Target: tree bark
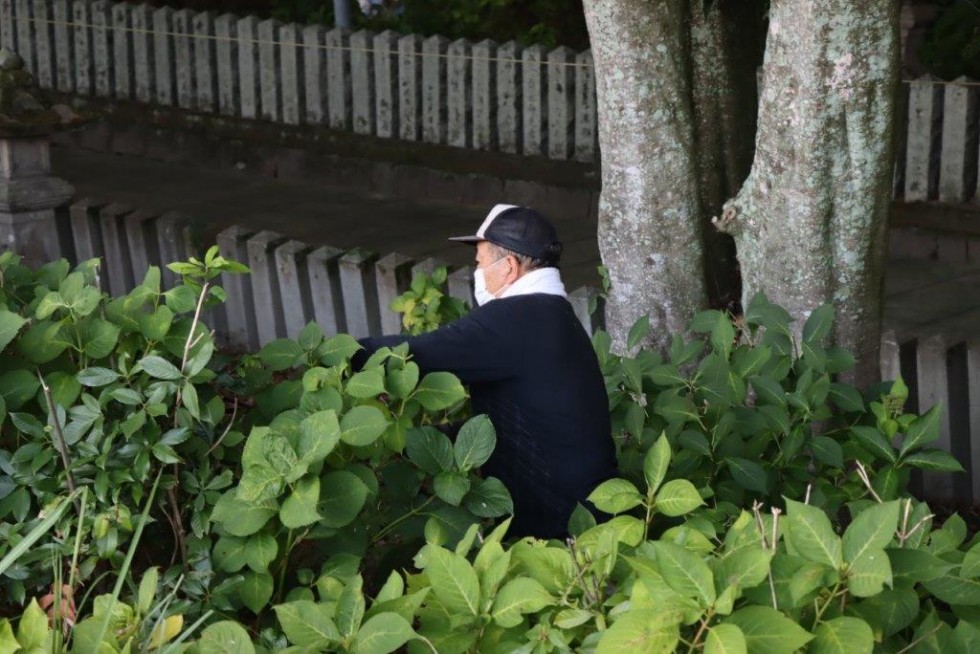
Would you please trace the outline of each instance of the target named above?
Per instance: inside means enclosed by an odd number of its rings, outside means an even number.
[[[833,302],[837,312],[834,342],[853,351],[861,363],[853,380],[862,384],[877,379],[887,221],[893,160],[893,128],[899,66],[898,3],[891,0],[772,0],[763,78],[755,156],[751,174],[737,196],[727,204],[717,226],[735,237],[742,276],[745,302],[760,290],[795,316],[797,337],[808,314],[821,303]]]
[[[703,212],[701,222],[707,290],[711,307],[736,310],[741,299],[741,287],[734,240],[714,228],[711,218],[720,214],[725,202],[736,194],[750,172],[753,158],[758,107],[757,71],[763,60],[766,38],[764,3],[756,0],[716,0],[708,7],[701,1],[692,3],[691,11],[692,86],[700,198]]]
[[[706,304],[699,216],[701,209],[697,185],[687,21],[691,18],[687,0],[586,0],[584,7],[592,45],[597,85],[600,148],[602,153],[602,192],[600,197],[598,238],[602,260],[609,272],[612,289],[606,308],[606,323],[615,349],[622,352],[630,326],[639,318],[648,314],[651,326],[646,344],[665,350],[673,333],[682,330],[693,315]]]

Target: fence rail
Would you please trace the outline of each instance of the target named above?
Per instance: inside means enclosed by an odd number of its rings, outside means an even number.
[[[566,160],[595,161],[598,157],[596,87],[591,53],[489,41],[449,40],[441,36],[400,35],[393,32],[348,31],[239,16],[97,0],[0,0],[0,45],[18,52],[43,87],[71,94],[124,100],[245,119],[320,126],[372,136]],[[980,202],[978,183],[980,85],[964,78],[948,84],[928,77],[906,82],[894,192],[909,201]]]

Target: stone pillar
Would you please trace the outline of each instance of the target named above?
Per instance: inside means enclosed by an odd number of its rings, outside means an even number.
[[[11,137],[0,132],[0,250],[13,250],[22,255],[27,266],[36,266],[57,259],[62,255],[55,218],[55,208],[68,203],[75,189],[66,182],[51,175],[50,146],[47,135]]]

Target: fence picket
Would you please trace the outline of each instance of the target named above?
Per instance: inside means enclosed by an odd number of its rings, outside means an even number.
[[[112,79],[113,95],[116,99],[127,100],[133,96],[133,76],[132,45],[131,18],[129,7],[125,4],[111,4],[110,14],[111,22],[111,32],[110,36],[114,70]]]
[[[490,40],[483,40],[472,47],[473,58],[472,65],[472,147],[481,150],[495,150],[497,146],[496,129],[496,64],[494,60],[497,50],[497,44]]]
[[[447,143],[455,147],[471,147],[473,142],[471,125],[472,119],[472,64],[471,43],[466,39],[458,39],[449,44],[447,51],[446,74],[447,78],[446,89],[447,119]]]
[[[923,201],[932,198],[938,173],[934,164],[940,147],[938,130],[941,120],[943,88],[931,76],[927,75],[911,83],[909,98],[909,133],[907,143],[907,156],[905,172],[905,201]]]
[[[195,83],[194,87],[195,105],[198,110],[205,112],[214,112],[217,108],[217,80],[216,59],[214,35],[214,18],[210,12],[201,12],[194,15],[192,19],[194,70]]]
[[[226,294],[225,312],[227,328],[226,339],[230,346],[237,349],[256,349],[258,345],[258,336],[255,313],[252,309],[254,305],[250,275],[222,273],[221,282]],[[251,230],[238,226],[232,226],[219,233],[216,240],[221,256],[236,261],[244,263],[248,261],[247,241],[255,233]]]
[[[351,125],[351,96],[349,34],[343,28],[335,28],[327,32],[325,38],[326,47],[331,54],[327,59],[327,78],[329,123],[332,128],[339,129],[349,129]]]
[[[56,87],[60,92],[69,93],[74,92],[73,45],[72,9],[69,0],[53,0],[52,8],[54,48],[55,81]],[[0,18],[0,23],[4,19]]]
[[[251,309],[254,313],[259,347],[285,336],[285,325],[274,252],[275,248],[287,239],[280,234],[269,231],[261,231],[247,240],[247,250],[253,296],[253,305]]]
[[[314,318],[327,335],[331,335],[347,331],[347,324],[340,278],[339,261],[344,254],[342,250],[327,246],[321,246],[307,256],[307,265],[310,284],[312,308]]]
[[[281,120],[281,99],[279,83],[280,70],[279,65],[279,22],[273,19],[268,19],[258,23],[259,82],[261,102],[260,103],[260,117],[266,120],[277,121]]]
[[[380,334],[380,317],[378,309],[377,290],[374,272],[374,265],[378,258],[376,254],[360,249],[355,249],[342,256],[339,261],[340,280],[348,333],[357,338]]]
[[[353,131],[358,134],[371,135],[375,130],[375,101],[373,49],[374,33],[366,30],[361,30],[351,35],[349,41],[351,49],[350,57],[351,79],[352,88],[351,93],[352,117]]]
[[[410,34],[400,38],[398,42],[398,66],[399,94],[398,98],[399,114],[399,136],[402,140],[417,141],[421,139],[422,112],[421,89],[422,80],[421,51],[422,38],[416,34]]]
[[[548,151],[547,112],[547,73],[544,63],[546,59],[546,49],[540,45],[532,45],[522,50],[522,93],[523,155],[544,156]]]
[[[548,53],[547,76],[547,98],[548,156],[553,159],[569,159],[574,151],[575,87],[574,89],[575,74],[571,64],[575,62],[575,52],[566,47],[560,47]]]
[[[325,34],[325,29],[318,25],[310,25],[303,28],[302,34],[303,66],[306,105],[305,110],[306,122],[315,125],[326,122],[327,114],[327,87],[326,56],[323,49]]]
[[[389,29],[375,35],[373,42],[374,58],[375,114],[377,136],[385,138],[396,138],[399,133],[399,101],[398,58],[398,35]]]
[[[944,85],[944,101],[942,131],[942,142],[938,197],[940,201],[953,203],[966,201],[972,196],[977,177],[977,132],[978,110],[980,99],[976,88],[967,85],[971,80],[965,77],[961,77],[951,83]]]
[[[34,21],[34,32],[36,59],[36,66],[35,79],[42,88],[55,88],[55,66],[54,37],[50,0],[37,0],[33,3]]]
[[[215,50],[217,97],[218,101],[218,110],[221,114],[229,116],[239,115],[239,83],[237,18],[231,14],[223,14],[214,20],[214,32],[216,37]]]
[[[304,121],[305,102],[304,95],[305,91],[303,65],[304,61],[301,53],[302,41],[302,33],[299,25],[292,23],[280,26],[279,37],[282,96],[282,121],[287,124],[298,125]]]
[[[240,116],[247,119],[255,119],[259,117],[259,107],[260,101],[258,48],[256,42],[258,35],[258,20],[253,16],[247,16],[236,22],[236,29],[238,36],[238,62],[239,82]]]
[[[190,10],[184,9],[173,12],[172,20],[174,33],[173,38],[173,52],[176,78],[176,101],[178,106],[185,109],[193,109],[195,105],[194,81],[194,52],[191,33],[193,14]]]
[[[309,273],[307,267],[307,256],[311,248],[306,244],[299,241],[290,240],[277,247],[274,252],[277,269],[277,278],[282,306],[285,336],[289,338],[297,338],[302,329],[313,320],[309,282]]]
[[[17,52],[16,33],[17,23],[16,19],[15,4],[14,0],[0,0],[0,47]]]
[[[169,7],[162,7],[153,11],[153,31],[152,40],[153,44],[155,77],[154,82],[155,97],[157,103],[166,106],[173,106],[176,101],[176,77],[173,38],[171,34],[173,30],[173,10]]]
[[[135,99],[140,102],[149,103],[154,100],[154,73],[155,69],[154,52],[151,33],[153,16],[151,8],[145,4],[141,4],[130,7],[130,22],[134,30],[132,37],[134,92]]]
[[[376,279],[380,319],[380,328],[382,334],[396,334],[401,332],[401,323],[399,315],[390,309],[391,302],[407,290],[411,282],[411,269],[414,264],[414,260],[407,256],[397,253],[391,253],[377,260],[376,267]]]

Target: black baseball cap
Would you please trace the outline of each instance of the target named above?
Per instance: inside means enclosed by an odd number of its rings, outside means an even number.
[[[541,260],[550,265],[557,265],[563,249],[554,226],[538,212],[530,208],[506,204],[497,204],[491,210],[475,235],[455,237],[448,239],[453,241],[474,244],[484,241],[490,242],[509,250]]]

